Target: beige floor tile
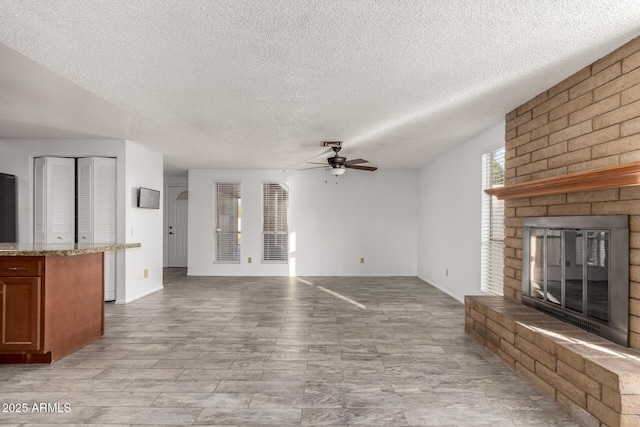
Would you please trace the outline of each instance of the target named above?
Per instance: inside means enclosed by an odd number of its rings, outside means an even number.
[[[105,337],[50,366],[0,365],[0,402],[17,399],[31,403],[68,403],[73,411],[65,413],[0,414],[1,425],[131,425],[269,425],[281,427],[297,425],[489,426],[496,427],[579,426],[578,422],[560,408],[556,402],[541,395],[493,355],[464,334],[464,306],[416,277],[309,277],[301,279],[283,277],[187,277],[184,269],[166,269],[164,289],[127,305],[105,305]]]

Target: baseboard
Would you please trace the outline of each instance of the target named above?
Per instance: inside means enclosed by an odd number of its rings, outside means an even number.
[[[161,284],[161,286],[155,288],[136,296],[126,300],[118,299],[115,302],[115,304],[127,304],[142,298],[158,291],[162,290],[164,288]]]
[[[397,274],[393,273],[389,274],[359,273],[354,273],[335,275],[337,274],[305,274],[287,275],[277,274],[273,275],[269,274],[255,274],[251,275],[247,274],[208,274],[190,273],[188,270],[186,276],[201,277],[416,277],[416,273]]]
[[[464,304],[464,296],[460,296],[452,292],[446,288],[439,285],[433,281],[420,275],[417,275],[418,278],[430,285],[440,290],[458,301]]]

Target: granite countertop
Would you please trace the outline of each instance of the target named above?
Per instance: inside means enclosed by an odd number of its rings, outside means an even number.
[[[111,251],[141,247],[141,243],[96,243],[92,244],[82,243],[58,244],[30,243],[0,243],[0,256],[69,256]]]

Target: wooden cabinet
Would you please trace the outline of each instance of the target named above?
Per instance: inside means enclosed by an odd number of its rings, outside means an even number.
[[[39,350],[42,343],[42,261],[34,258],[12,258],[0,260],[0,351],[17,350]]]
[[[36,277],[0,277],[0,295],[1,299],[0,316],[0,350],[38,350],[41,345],[41,279]]]
[[[103,281],[102,253],[94,253],[74,256],[30,256],[0,257],[0,363],[50,363],[86,345],[102,336],[104,332]]]

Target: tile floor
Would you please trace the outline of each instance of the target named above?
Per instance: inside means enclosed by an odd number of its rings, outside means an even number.
[[[182,268],[165,270],[165,289],[128,305],[106,305],[106,337],[51,365],[27,366],[0,366],[0,404],[27,403],[27,413],[0,412],[0,425],[192,425],[473,426],[580,426],[552,400],[542,396],[498,359],[463,333],[464,306],[436,289],[415,278],[309,277],[304,278],[224,277],[186,277]],[[33,404],[52,403],[35,412]]]

